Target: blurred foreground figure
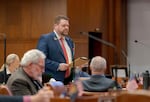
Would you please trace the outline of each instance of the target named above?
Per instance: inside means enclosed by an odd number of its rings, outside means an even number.
[[[54,95],[53,96],[53,91],[50,91],[48,87],[45,87],[41,89],[41,91],[40,89],[38,93],[34,95],[22,96],[0,96],[0,102],[50,102],[50,97],[51,99]]]

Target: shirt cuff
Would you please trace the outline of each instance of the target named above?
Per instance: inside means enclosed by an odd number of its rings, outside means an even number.
[[[31,100],[30,96],[23,96],[23,102],[31,102]]]
[[[60,71],[60,64],[57,69],[57,71]]]

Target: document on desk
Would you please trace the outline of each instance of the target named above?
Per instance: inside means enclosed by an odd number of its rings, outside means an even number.
[[[80,66],[89,62],[89,59],[86,57],[80,57],[76,59],[71,63],[70,62],[69,66],[72,67]]]

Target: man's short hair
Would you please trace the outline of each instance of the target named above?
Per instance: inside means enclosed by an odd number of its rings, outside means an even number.
[[[54,24],[58,24],[60,21],[60,20],[64,19],[62,20],[69,20],[69,18],[68,17],[63,15],[60,15],[56,17],[54,21]]]
[[[99,56],[95,56],[97,57],[93,57],[90,64],[90,67],[95,70],[105,70],[106,68],[106,61],[103,57]]]

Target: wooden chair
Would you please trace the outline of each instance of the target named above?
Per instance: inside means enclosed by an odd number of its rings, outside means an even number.
[[[12,96],[12,93],[11,92],[6,85],[0,85],[0,95],[7,95]]]
[[[90,96],[97,97],[97,102],[115,102],[115,100],[116,96],[120,94],[122,91],[120,90],[116,91],[118,90],[115,91],[111,90],[108,92],[87,92],[85,91],[83,92],[83,96],[88,96],[92,97]],[[96,101],[96,100],[95,99],[95,101]],[[90,101],[89,100],[89,102],[90,102]]]
[[[150,100],[150,92],[145,90],[135,90],[137,91],[127,92],[123,93],[117,96],[116,98],[116,102],[149,102]]]
[[[115,102],[115,96],[104,96],[102,97],[103,96],[99,97],[99,98],[98,102]]]
[[[99,97],[97,96],[81,96],[83,97],[79,97],[74,101],[77,102],[98,102]]]
[[[116,80],[115,77],[116,79],[116,73],[115,72],[117,71],[117,81],[124,89],[126,86],[126,84],[128,80],[128,70],[126,65],[111,65],[110,68],[110,70],[112,77],[113,80]]]
[[[66,98],[54,97],[55,98],[51,98],[50,101],[51,102],[71,102],[70,98]]]

